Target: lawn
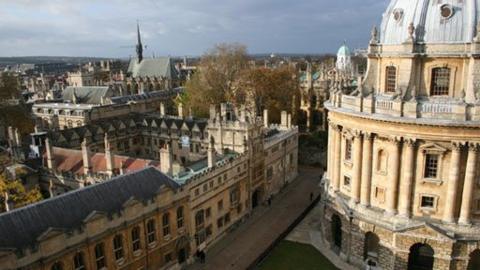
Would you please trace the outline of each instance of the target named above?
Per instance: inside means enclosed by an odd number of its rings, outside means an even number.
[[[280,242],[259,266],[258,269],[263,270],[338,270],[335,266],[316,249],[310,245],[297,243],[285,240]]]

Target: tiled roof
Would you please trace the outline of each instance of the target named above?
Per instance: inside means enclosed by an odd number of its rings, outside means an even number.
[[[131,59],[128,69],[128,73],[130,73],[132,77],[136,78],[137,77],[148,77],[152,78],[156,77],[159,78],[163,77],[169,79],[178,79],[178,72],[173,65],[169,57],[160,57],[158,58],[143,59],[139,64],[137,58]]]
[[[67,101],[73,102],[75,93],[77,99],[77,103],[88,104],[102,104],[101,99],[113,96],[111,88],[106,86],[84,87],[76,87],[70,86],[65,88],[63,92],[63,101]]]
[[[39,236],[51,229],[70,231],[80,227],[86,218],[95,211],[109,215],[120,211],[125,203],[132,198],[142,201],[146,201],[155,197],[162,186],[175,190],[180,186],[158,170],[150,167],[134,173],[120,176],[104,182],[80,189],[8,212],[0,214],[0,248],[14,248],[19,249],[29,247],[35,244]]]

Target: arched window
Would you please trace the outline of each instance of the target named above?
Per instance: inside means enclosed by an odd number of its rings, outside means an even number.
[[[149,219],[147,223],[147,240],[149,244],[155,242],[156,240],[156,231],[155,220],[153,219]]]
[[[434,250],[427,244],[418,243],[413,245],[410,249],[409,257],[408,262],[408,270],[432,270],[434,262]]]
[[[364,248],[364,261],[367,261],[369,266],[375,266],[378,259],[379,242],[379,238],[376,234],[371,232],[367,232],[365,235]]]
[[[105,268],[106,268],[105,254],[104,251],[104,244],[102,243],[100,243],[96,245],[94,249],[95,253],[95,257],[96,269],[99,270]]]
[[[467,268],[467,270],[473,270],[480,269],[480,249],[476,249],[471,253],[470,254],[469,262]]]
[[[382,149],[378,151],[377,158],[377,164],[376,168],[378,172],[386,172],[387,164],[388,160],[388,156],[384,149]]]
[[[74,263],[74,270],[84,270],[86,269],[85,265],[84,256],[83,252],[78,252],[74,257],[73,259]]]
[[[137,226],[131,230],[132,243],[132,247],[133,251],[136,251],[140,249],[141,248],[140,235],[140,228]]]
[[[119,234],[115,236],[113,240],[113,249],[115,257],[115,258],[117,261],[123,259],[124,255],[123,246],[123,239],[122,235]]]
[[[450,81],[450,69],[445,67],[440,67],[442,68],[434,68],[432,69],[432,73],[430,95],[433,96],[444,96],[449,95]]]
[[[340,251],[342,246],[342,223],[340,218],[338,215],[334,214],[333,216],[332,214],[331,227],[332,236],[334,247],[339,251]]]
[[[392,66],[387,66],[389,67],[386,67],[385,86],[385,92],[388,93],[395,93],[396,89],[396,75],[397,77],[396,71],[396,67]]]
[[[170,234],[170,230],[169,217],[169,213],[165,213],[162,218],[163,235],[164,236],[166,236]]]
[[[183,206],[181,206],[177,208],[177,228],[183,228],[184,224],[184,213]]]
[[[60,262],[56,262],[52,265],[51,270],[63,270],[63,264]]]

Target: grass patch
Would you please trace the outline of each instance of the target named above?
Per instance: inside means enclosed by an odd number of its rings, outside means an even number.
[[[311,245],[292,242],[290,241],[283,240],[276,246],[263,262],[259,265],[258,269],[263,270],[338,270],[330,261]]]

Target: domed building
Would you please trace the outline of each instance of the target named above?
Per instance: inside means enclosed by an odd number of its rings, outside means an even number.
[[[346,42],[344,42],[344,43],[339,49],[337,53],[336,68],[337,71],[341,73],[347,74],[351,74],[353,70],[352,65],[351,53],[350,50],[346,44]]]
[[[480,269],[480,38],[480,0],[445,0],[439,1],[417,0],[392,0],[383,16],[381,28],[372,30],[366,74],[356,89],[345,88],[336,83],[331,89],[330,99],[324,104],[329,112],[328,170],[324,178],[325,195],[321,203],[322,215],[321,228],[324,239],[343,259],[360,268],[368,264],[376,269]]]

